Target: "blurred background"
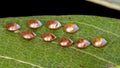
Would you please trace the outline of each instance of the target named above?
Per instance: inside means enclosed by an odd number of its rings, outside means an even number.
[[[0,5],[1,6],[0,15],[1,18],[10,17],[16,17],[29,16],[33,16],[48,15],[90,15],[103,16],[105,17],[118,18],[119,20],[120,16],[120,11],[118,10],[113,9],[103,6],[102,5],[87,1],[83,0],[75,1],[68,0],[70,1],[65,1],[59,0],[61,1],[57,0],[55,1],[47,0],[43,0],[41,1],[32,1],[24,2],[18,1],[10,3],[9,4],[9,1],[7,5],[3,7],[3,5]]]

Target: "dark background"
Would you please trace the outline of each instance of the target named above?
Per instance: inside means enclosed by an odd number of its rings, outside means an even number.
[[[0,12],[0,16],[1,18],[8,17],[15,17],[30,16],[48,15],[91,15],[102,16],[114,18],[120,18],[120,11],[115,10],[113,9],[107,8],[103,6],[99,5],[89,2],[80,0],[81,1],[72,1],[74,0],[70,1],[71,0],[67,1],[63,1],[59,0],[61,1],[57,0],[55,1],[47,0],[43,0],[41,1],[33,1],[29,2],[31,1],[27,2],[16,2],[10,3],[3,7],[3,5],[1,5]]]

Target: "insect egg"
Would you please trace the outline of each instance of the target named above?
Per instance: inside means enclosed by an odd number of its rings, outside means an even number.
[[[47,41],[52,41],[57,37],[55,35],[49,32],[45,32],[47,33],[43,33],[41,36],[42,40]]]
[[[26,31],[21,32],[21,36],[25,39],[29,39],[27,40],[32,39],[37,35],[33,32],[28,30]]]
[[[38,20],[29,20],[27,23],[28,27],[35,29],[36,29],[42,26],[42,23]]]
[[[95,38],[92,40],[92,42],[93,46],[97,47],[101,47],[106,46],[104,45],[108,42],[103,38],[99,37]]]
[[[87,40],[83,39],[77,39],[79,40],[75,41],[75,45],[79,48],[87,48],[90,44],[91,43]]]
[[[65,46],[69,46],[74,42],[72,40],[66,37],[62,37],[64,38],[60,38],[58,41],[59,45],[62,46],[67,47]]]
[[[61,27],[61,23],[59,21],[55,20],[49,20],[49,22],[48,20],[46,24],[49,29],[57,29]]]
[[[64,26],[64,30],[69,33],[73,33],[77,31],[79,28],[76,24],[65,24]]]
[[[19,24],[12,22],[10,24],[9,22],[6,26],[6,29],[13,32],[19,30],[21,28]]]

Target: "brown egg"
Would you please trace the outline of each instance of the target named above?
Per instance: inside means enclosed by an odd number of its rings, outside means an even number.
[[[12,22],[10,23],[9,23],[5,26],[7,30],[14,32],[15,31],[19,30],[21,28],[19,24]]]
[[[75,24],[65,24],[64,26],[64,30],[69,33],[73,33],[77,31],[78,31],[79,27]]]
[[[61,37],[58,41],[58,43],[60,46],[67,47],[65,46],[70,46],[73,42],[70,38],[64,37],[62,39]]]
[[[42,26],[42,23],[38,20],[30,20],[27,22],[27,26],[30,28],[36,29]]]
[[[90,42],[88,40],[84,39],[77,39],[79,40],[75,41],[75,45],[79,48],[87,48],[90,44]]]
[[[47,41],[52,41],[57,37],[55,35],[49,32],[45,32],[47,33],[43,33],[41,36],[42,40]]]
[[[104,38],[98,37],[96,39],[95,37],[92,41],[93,46],[98,47],[102,47],[106,45],[107,43],[107,42]]]
[[[32,39],[37,35],[33,32],[28,30],[26,31],[21,32],[21,37],[23,37],[23,38],[28,40]]]
[[[49,22],[48,20],[46,24],[49,29],[57,29],[61,27],[61,23],[59,21],[55,20],[49,20]]]

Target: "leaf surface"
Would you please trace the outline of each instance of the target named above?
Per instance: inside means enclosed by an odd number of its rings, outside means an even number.
[[[96,16],[76,15],[68,15],[64,16],[35,16],[23,17],[19,17],[1,18],[0,21],[0,64],[0,68],[108,68],[109,63],[118,67],[120,64],[120,56],[119,52],[120,48],[120,20],[112,18],[101,17],[97,16]],[[105,38],[108,42],[106,46],[102,48],[96,48],[91,45],[88,48],[84,49],[80,49],[76,48],[74,44],[72,46],[65,48],[58,45],[57,42],[60,37],[68,37],[75,41],[80,38],[84,38],[90,41],[94,38],[97,37],[101,37]],[[64,32],[63,27],[57,30],[51,30],[46,27],[46,21],[51,20],[53,20],[52,19],[60,21],[62,24],[63,25],[67,23],[74,23],[78,25],[80,29],[80,30],[73,34],[71,34]],[[19,33],[16,33],[10,32],[5,29],[5,25],[10,22],[15,22],[21,25],[21,28]],[[40,20],[43,24],[43,26],[41,28],[34,30],[27,27],[26,22],[32,19],[36,19]],[[25,30],[30,30],[34,31],[37,35],[35,39],[29,41],[22,38],[21,39],[20,33],[21,32],[24,31]],[[40,39],[41,34],[45,32],[50,32],[54,33],[57,37],[53,42],[45,42]]]

